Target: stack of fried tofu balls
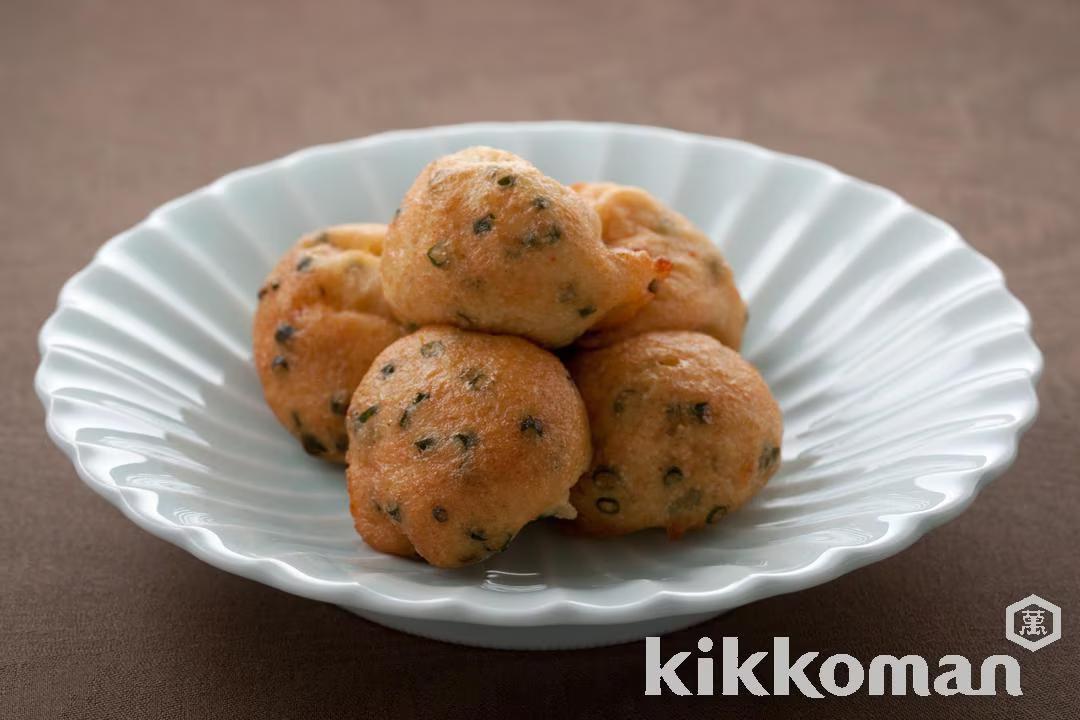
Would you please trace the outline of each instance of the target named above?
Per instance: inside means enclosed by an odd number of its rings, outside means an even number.
[[[671,538],[718,521],[750,499],[778,469],[783,418],[762,377],[737,353],[748,314],[729,267],[714,244],[682,216],[641,189],[608,183],[561,185],[520,157],[494,148],[474,147],[435,160],[418,175],[390,225],[338,225],[304,237],[279,261],[260,290],[253,335],[255,361],[269,406],[310,455],[346,464],[350,507],[358,531],[368,545],[382,552],[419,557],[438,567],[456,567],[478,562],[506,549],[524,525],[540,517],[560,518],[581,533],[603,537],[663,527]]]

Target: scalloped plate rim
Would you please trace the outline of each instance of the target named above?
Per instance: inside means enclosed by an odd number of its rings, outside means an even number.
[[[545,121],[537,122],[482,122],[395,130],[303,148],[273,160],[234,170],[203,186],[157,206],[144,219],[106,241],[87,264],[66,281],[59,292],[57,306],[38,333],[40,361],[35,377],[35,389],[44,408],[47,433],[73,464],[80,479],[142,529],[185,550],[216,568],[307,598],[396,616],[500,626],[612,625],[651,619],[723,611],[763,598],[809,588],[901,552],[931,530],[958,516],[990,481],[1001,475],[1015,461],[1019,440],[1038,415],[1039,403],[1035,389],[1043,369],[1043,356],[1031,337],[1031,314],[1007,288],[1003,274],[995,264],[972,247],[948,223],[916,207],[890,189],[854,177],[820,161],[771,150],[746,141],[649,126],[607,122]],[[915,512],[881,514],[889,527],[882,536],[864,545],[827,547],[812,562],[787,571],[751,573],[737,581],[703,593],[664,589],[654,580],[637,581],[657,586],[651,594],[633,602],[616,605],[594,604],[568,598],[562,589],[546,604],[523,611],[506,606],[472,605],[455,596],[417,602],[382,594],[355,582],[335,582],[311,577],[274,558],[245,556],[224,546],[214,532],[206,528],[177,524],[144,504],[157,494],[145,488],[121,487],[92,473],[83,462],[78,441],[62,433],[56,425],[54,401],[42,383],[50,358],[49,332],[58,313],[72,304],[64,300],[69,291],[111,245],[175,207],[247,175],[297,163],[306,157],[404,138],[438,134],[508,131],[564,130],[617,131],[660,135],[683,143],[696,142],[729,147],[813,169],[888,197],[944,230],[968,252],[980,257],[995,274],[1001,289],[1023,313],[1021,324],[1034,366],[1026,372],[1028,402],[1020,415],[1002,430],[1010,432],[1008,442],[981,467],[961,473],[966,479],[962,491]]]

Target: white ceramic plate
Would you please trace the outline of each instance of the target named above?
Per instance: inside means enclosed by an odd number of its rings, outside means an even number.
[[[87,484],[142,527],[218,567],[303,596],[338,604],[377,622],[418,634],[474,645],[527,648],[580,647],[619,642],[681,628],[758,598],[805,588],[893,554],[964,509],[984,484],[1012,463],[1019,437],[1038,412],[1034,386],[1042,366],[1025,308],[1007,291],[1000,271],[942,222],[908,205],[893,193],[851,178],[823,165],[733,141],[646,127],[563,123],[484,124],[395,132],[308,150],[233,174],[159,208],[140,224],[114,238],[62,289],[57,310],[41,330],[37,390],[46,409],[48,430]],[[266,409],[251,361],[249,329],[257,288],[277,256],[301,234],[323,225],[357,220],[388,221],[411,180],[431,158],[473,144],[490,144],[521,154],[562,182],[606,179],[645,187],[690,217],[722,246],[752,311],[743,351],[767,378],[785,413],[784,467],[755,501],[717,526],[672,544],[659,532],[606,541],[568,538],[539,523],[528,527],[507,552],[469,569],[449,571],[372,552],[352,530],[341,470],[305,456]]]

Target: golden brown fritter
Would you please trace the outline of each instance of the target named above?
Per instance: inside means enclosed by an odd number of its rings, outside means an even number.
[[[303,237],[279,261],[260,290],[253,330],[254,359],[266,400],[280,422],[297,438],[308,453],[330,461],[344,462],[347,439],[344,420],[351,394],[375,356],[403,333],[382,296],[379,267],[386,227],[380,224],[338,225]]]
[[[758,372],[735,352],[708,335],[682,331],[643,333],[600,350],[580,352],[569,364],[588,410],[594,451],[592,469],[571,492],[571,500],[578,511],[576,526],[590,535],[618,535],[652,527],[662,527],[675,539],[688,530],[717,522],[751,498],[779,468],[783,424],[779,407]]]
[[[373,548],[397,554],[410,554],[412,548],[432,565],[454,567],[477,562],[505,548],[525,524],[543,515],[573,516],[567,493],[588,466],[590,454],[589,433],[584,405],[564,366],[553,355],[520,338],[475,333],[448,326],[430,326],[393,343],[380,354],[357,388],[349,410],[348,482],[353,516],[358,531]]]
[[[589,328],[610,326],[626,320],[653,298],[647,287],[667,271],[666,261],[641,251],[603,245],[599,217],[584,198],[511,153],[478,146],[441,158],[428,165],[415,180],[389,230],[382,268],[384,292],[400,319],[417,324],[449,323],[468,329],[519,335],[551,348],[567,345]]]
[[[668,207],[640,188],[603,182],[599,183],[577,183],[571,187],[591,202],[601,217],[604,241],[611,247],[645,251],[654,257],[665,257],[671,264],[670,275],[654,283],[655,298],[624,324],[587,333],[578,342],[585,347],[602,347],[627,337],[654,330],[691,330],[711,335],[733,349],[739,349],[747,317],[746,307],[736,287],[732,272],[718,248],[686,218]]]

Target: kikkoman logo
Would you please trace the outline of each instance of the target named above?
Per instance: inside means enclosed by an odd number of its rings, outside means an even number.
[[[1033,594],[1007,607],[1006,612],[1006,638],[1031,651],[1039,650],[1061,638],[1061,608],[1054,604]]]
[[[697,646],[703,656],[696,659],[696,688],[693,694],[678,673],[679,667],[691,656],[691,652],[679,652],[663,662],[659,637],[647,637],[646,642],[645,695],[662,695],[665,685],[669,692],[681,695],[737,695],[744,689],[754,695],[790,695],[793,687],[809,698],[822,698],[826,695],[849,696],[865,688],[868,695],[921,695],[998,695],[998,678],[1003,677],[1004,690],[1010,695],[1022,696],[1020,666],[1015,658],[1005,655],[993,655],[982,661],[978,671],[978,686],[973,685],[973,669],[970,661],[961,655],[946,655],[939,659],[931,681],[931,668],[923,657],[916,655],[895,656],[881,655],[874,657],[867,666],[851,655],[838,654],[825,657],[817,670],[817,686],[806,672],[821,653],[808,651],[791,662],[788,637],[773,638],[771,675],[756,670],[770,653],[760,650],[740,660],[738,637],[724,637],[721,644],[719,678],[714,667],[714,658],[707,655],[715,648],[711,638],[701,637]],[[770,679],[771,690],[761,682]]]

